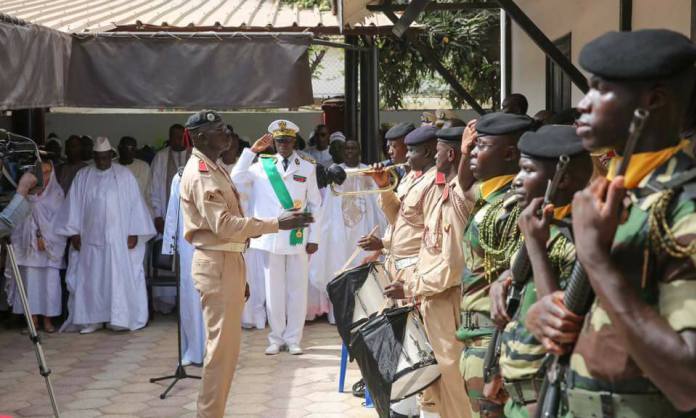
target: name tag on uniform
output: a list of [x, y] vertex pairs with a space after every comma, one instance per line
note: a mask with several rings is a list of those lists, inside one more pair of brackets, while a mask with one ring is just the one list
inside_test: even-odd
[[302, 183], [306, 182], [307, 178], [308, 177], [297, 175], [293, 175], [293, 180], [297, 181], [298, 182]]

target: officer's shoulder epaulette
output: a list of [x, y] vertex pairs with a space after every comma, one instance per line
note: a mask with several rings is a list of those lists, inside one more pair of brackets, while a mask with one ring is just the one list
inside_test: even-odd
[[303, 153], [298, 153], [300, 157], [301, 158], [311, 163], [316, 165], [317, 163], [317, 161], [315, 159], [308, 155]]
[[198, 167], [199, 172], [208, 172], [209, 170], [209, 169], [205, 161], [199, 158]]

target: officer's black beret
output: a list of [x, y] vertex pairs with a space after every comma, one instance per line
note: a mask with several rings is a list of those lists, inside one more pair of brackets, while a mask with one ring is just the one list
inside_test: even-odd
[[575, 127], [566, 125], [544, 125], [536, 131], [530, 131], [523, 134], [518, 143], [518, 147], [521, 153], [534, 157], [545, 158], [558, 158], [562, 155], [566, 155], [570, 157], [588, 152], [583, 147], [580, 137], [576, 133]]
[[497, 112], [489, 113], [481, 117], [476, 124], [476, 129], [479, 134], [484, 135], [504, 135], [529, 130], [534, 125], [534, 121], [530, 116], [509, 113]]
[[418, 145], [437, 138], [437, 134], [438, 128], [431, 126], [422, 126], [415, 129], [406, 135], [404, 143], [407, 145]]
[[404, 137], [409, 133], [415, 129], [414, 124], [409, 122], [401, 122], [388, 130], [385, 135], [385, 140], [392, 140]]
[[453, 127], [445, 128], [438, 130], [436, 134], [439, 141], [458, 143], [461, 143], [463, 133], [466, 128], [462, 126]]
[[632, 32], [609, 32], [595, 39], [584, 46], [580, 53], [579, 62], [584, 69], [597, 76], [611, 80], [649, 80], [670, 77], [691, 66], [696, 60], [696, 46], [685, 36], [673, 31], [662, 29], [646, 29]]
[[218, 122], [222, 120], [220, 116], [216, 111], [212, 110], [204, 110], [199, 112], [195, 113], [189, 117], [186, 123], [186, 128], [190, 129], [194, 129], [198, 128], [207, 124], [214, 123]]

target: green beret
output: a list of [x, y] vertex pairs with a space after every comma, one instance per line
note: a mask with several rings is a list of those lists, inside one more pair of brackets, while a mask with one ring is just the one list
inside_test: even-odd
[[404, 137], [409, 133], [415, 129], [414, 124], [409, 122], [401, 122], [388, 130], [385, 135], [385, 140], [392, 140]]
[[461, 143], [462, 137], [465, 127], [461, 126], [453, 127], [445, 128], [438, 130], [436, 134], [439, 141], [454, 143]]
[[415, 129], [406, 135], [404, 143], [407, 145], [419, 145], [429, 141], [437, 138], [437, 134], [438, 128], [431, 126], [422, 126]]
[[204, 110], [191, 115], [188, 119], [185, 126], [188, 129], [196, 129], [208, 124], [219, 122], [222, 120], [220, 116], [216, 111], [212, 110]]
[[578, 155], [587, 153], [579, 136], [577, 135], [575, 127], [566, 125], [544, 125], [536, 131], [530, 131], [523, 134], [518, 143], [518, 148], [520, 152], [531, 157], [556, 159], [563, 155], [571, 157]]
[[495, 112], [486, 114], [479, 119], [476, 124], [477, 133], [481, 135], [502, 135], [511, 134], [531, 129], [534, 124], [534, 120], [528, 116], [516, 114], [500, 112]]
[[646, 80], [667, 78], [693, 66], [696, 56], [696, 46], [685, 36], [676, 32], [664, 29], [646, 29], [630, 32], [609, 32], [593, 40], [584, 46], [579, 55], [579, 63], [586, 70], [595, 75], [610, 80]]

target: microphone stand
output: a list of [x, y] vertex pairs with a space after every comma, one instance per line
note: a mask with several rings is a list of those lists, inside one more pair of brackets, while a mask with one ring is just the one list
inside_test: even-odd
[[[178, 365], [173, 375], [164, 376], [150, 379], [150, 383], [154, 383], [163, 380], [174, 379], [160, 396], [160, 399], [165, 399], [167, 395], [176, 384], [180, 380], [188, 378], [195, 379], [201, 379], [201, 377], [187, 374], [185, 367], [183, 366], [181, 342], [181, 303], [180, 286], [181, 282], [180, 259], [178, 242], [179, 234], [179, 229], [181, 202], [181, 196], [179, 193], [179, 203], [177, 209], [176, 228], [172, 244], [174, 259], [174, 269], [176, 281], [177, 331]], [[181, 177], [183, 171], [180, 167], [178, 174]]]

